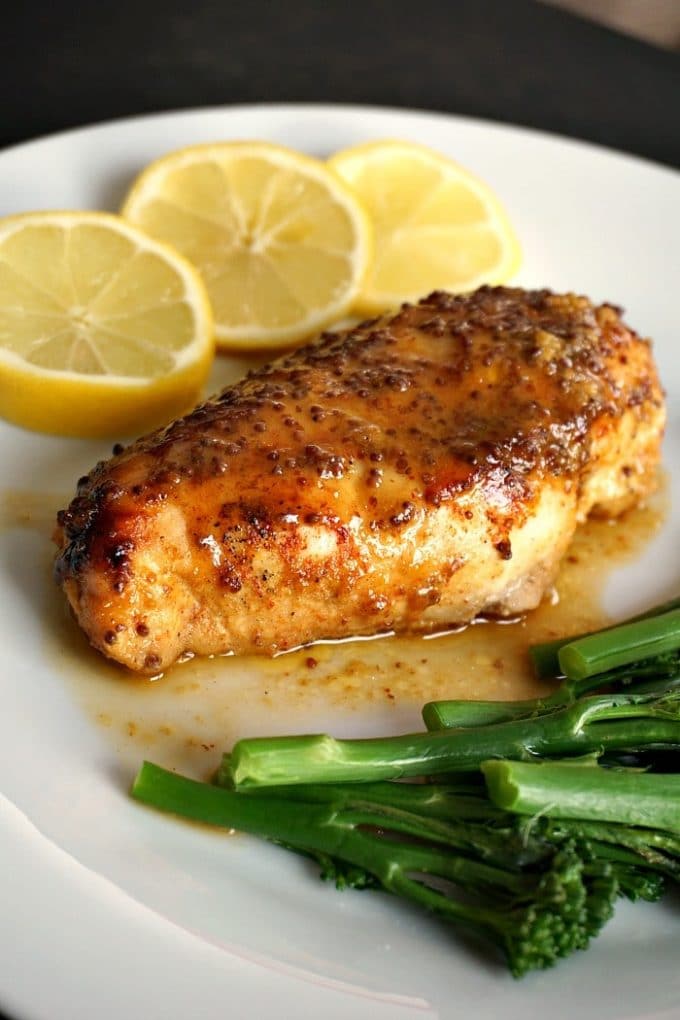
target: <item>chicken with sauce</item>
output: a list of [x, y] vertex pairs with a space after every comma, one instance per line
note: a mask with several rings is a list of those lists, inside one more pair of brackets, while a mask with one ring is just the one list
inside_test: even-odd
[[389, 632], [431, 632], [469, 621], [479, 614], [514, 615], [535, 607], [551, 584], [577, 525], [591, 513], [616, 516], [653, 489], [665, 417], [664, 402], [648, 342], [624, 325], [619, 308], [577, 296], [504, 288], [483, 288], [464, 297], [438, 292], [396, 313], [321, 339], [258, 370], [174, 423], [141, 439], [94, 467], [58, 520], [56, 575], [81, 626], [97, 649], [132, 670], [154, 675], [186, 653], [273, 653], [319, 639]]

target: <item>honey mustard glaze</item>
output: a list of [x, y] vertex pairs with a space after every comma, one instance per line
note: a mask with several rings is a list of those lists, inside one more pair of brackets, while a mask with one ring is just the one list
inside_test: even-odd
[[61, 511], [56, 575], [92, 644], [121, 665], [151, 676], [171, 666], [187, 648], [203, 655], [277, 653], [325, 636], [337, 639], [388, 631], [440, 629], [451, 621], [466, 622], [491, 608], [506, 615], [527, 610], [550, 581], [579, 518], [599, 504], [615, 511], [647, 495], [664, 421], [663, 398], [648, 344], [625, 326], [617, 309], [572, 295], [486, 286], [468, 295], [435, 294], [348, 332], [328, 335], [258, 369], [166, 427], [115, 451], [79, 480], [75, 497]]
[[260, 656], [234, 656], [187, 660], [155, 679], [137, 676], [109, 662], [92, 649], [71, 616], [51, 577], [53, 515], [60, 502], [59, 494], [5, 491], [0, 498], [0, 533], [8, 528], [31, 529], [44, 545], [45, 627], [46, 654], [57, 675], [62, 677], [82, 710], [108, 737], [130, 775], [145, 757], [196, 776], [207, 776], [234, 741], [245, 735], [325, 730], [339, 736], [401, 732], [420, 728], [420, 708], [429, 700], [444, 698], [522, 699], [545, 693], [549, 686], [534, 678], [527, 653], [529, 644], [602, 626], [610, 622], [601, 598], [612, 572], [641, 554], [668, 514], [667, 488], [662, 478], [657, 492], [646, 505], [630, 511], [615, 522], [591, 519], [579, 529], [564, 560], [552, 595], [526, 617], [510, 622], [478, 622], [460, 631], [431, 638], [387, 636], [375, 639], [316, 644], [271, 658]]

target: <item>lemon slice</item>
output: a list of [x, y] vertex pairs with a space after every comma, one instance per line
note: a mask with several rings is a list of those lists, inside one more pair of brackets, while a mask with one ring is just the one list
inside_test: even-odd
[[285, 347], [302, 340], [347, 313], [363, 283], [370, 255], [370, 225], [365, 212], [342, 180], [323, 163], [280, 146], [257, 142], [229, 142], [194, 146], [164, 156], [141, 173], [124, 202], [122, 214], [155, 237], [173, 244], [198, 268], [206, 284], [215, 315], [216, 340], [222, 348]]
[[484, 283], [492, 284], [505, 282], [517, 271], [521, 260], [520, 248], [513, 229], [499, 201], [487, 186], [456, 164], [430, 149], [411, 143], [386, 140], [352, 147], [335, 154], [328, 163], [351, 186], [371, 217], [374, 229], [375, 258], [356, 305], [364, 313], [380, 312], [405, 300], [414, 300], [436, 289], [460, 292], [471, 290]]
[[208, 374], [214, 350], [211, 313], [204, 286], [192, 266], [170, 248], [151, 239], [119, 217], [97, 212], [38, 212], [0, 219], [0, 415], [27, 428], [65, 435], [94, 437], [124, 434], [156, 425], [192, 406]]

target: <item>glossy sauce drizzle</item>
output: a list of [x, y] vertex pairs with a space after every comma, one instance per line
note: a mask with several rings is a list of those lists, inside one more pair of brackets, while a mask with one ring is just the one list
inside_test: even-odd
[[[548, 689], [533, 678], [526, 651], [530, 643], [602, 626], [610, 621], [602, 606], [602, 591], [613, 570], [640, 555], [665, 518], [667, 499], [663, 487], [647, 506], [629, 512], [617, 522], [591, 520], [580, 528], [564, 561], [554, 592], [538, 609], [516, 622], [481, 622], [436, 638], [396, 637], [318, 644], [271, 659], [251, 656], [188, 660], [155, 681], [136, 677], [109, 663], [90, 648], [55, 588], [45, 624], [48, 656], [87, 715], [108, 735], [127, 769], [133, 772], [144, 757], [191, 774], [206, 776], [237, 738], [247, 735], [324, 730], [339, 735], [368, 735], [421, 729], [420, 710], [425, 701], [446, 697], [513, 699], [532, 697]], [[0, 502], [0, 527], [30, 527], [45, 537], [45, 584], [51, 587], [49, 538], [56, 508], [64, 501], [57, 494], [7, 493]]]

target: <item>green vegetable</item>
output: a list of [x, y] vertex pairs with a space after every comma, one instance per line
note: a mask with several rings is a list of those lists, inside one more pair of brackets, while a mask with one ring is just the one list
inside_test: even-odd
[[320, 860], [325, 877], [333, 877], [340, 886], [376, 887], [416, 903], [450, 921], [485, 935], [503, 951], [516, 978], [533, 969], [547, 967], [577, 949], [583, 949], [609, 918], [620, 887], [616, 866], [596, 856], [588, 844], [567, 838], [554, 847], [540, 838], [523, 835], [512, 825], [502, 829], [497, 811], [487, 802], [479, 801], [472, 814], [487, 814], [483, 821], [463, 822], [459, 791], [450, 798], [446, 788], [416, 788], [394, 783], [297, 789], [290, 800], [285, 789], [273, 795], [238, 793], [197, 782], [144, 762], [132, 788], [133, 797], [154, 807], [193, 819], [260, 835]]
[[577, 681], [565, 678], [558, 689], [549, 696], [510, 702], [482, 700], [478, 701], [444, 700], [427, 703], [422, 710], [423, 719], [428, 730], [433, 731], [452, 728], [478, 726], [539, 716], [569, 706], [586, 695], [602, 688], [626, 692], [633, 687], [637, 694], [658, 692], [663, 693], [674, 687], [680, 687], [680, 656], [674, 653], [663, 655], [639, 664], [590, 677]]
[[[545, 697], [513, 702], [444, 700], [426, 704], [421, 711], [427, 730], [434, 731], [447, 728], [480, 726], [541, 715], [572, 704], [586, 695], [602, 689], [625, 691], [634, 686], [636, 693], [641, 693], [667, 690], [680, 683], [680, 642], [675, 638], [676, 624], [670, 630], [665, 620], [668, 609], [680, 607], [680, 598], [658, 607], [661, 623], [653, 619], [651, 634], [660, 636], [672, 647], [662, 653], [657, 650], [653, 657], [631, 661], [629, 624], [649, 620], [654, 611], [621, 625], [579, 638], [571, 638], [529, 647], [539, 672], [545, 680], [544, 667], [550, 664], [554, 676], [559, 672], [558, 651], [575, 660], [582, 655], [583, 646], [592, 655], [593, 646], [600, 651], [596, 668], [572, 670], [553, 693]], [[637, 655], [640, 648], [639, 642], [635, 647]]]
[[[541, 679], [549, 679], [560, 675], [560, 666], [558, 656], [560, 649], [566, 645], [587, 636], [593, 632], [589, 632], [532, 645], [529, 650], [537, 676]], [[675, 609], [680, 609], [680, 598], [675, 598], [627, 619], [621, 623], [633, 623], [663, 614]], [[616, 624], [611, 627], [604, 628], [596, 632], [601, 635], [606, 635], [622, 624]]]
[[680, 836], [680, 774], [641, 773], [634, 770], [615, 770], [603, 768], [593, 761], [588, 764], [569, 762], [516, 762], [495, 760], [483, 763], [482, 768], [491, 800], [498, 808], [522, 814], [533, 815], [546, 812], [553, 818], [588, 819], [598, 821], [607, 821], [671, 831]]
[[[136, 779], [131, 794], [144, 803], [185, 817], [261, 836], [315, 860], [338, 888], [379, 889], [417, 903], [452, 922], [482, 934], [501, 948], [515, 977], [552, 963], [587, 944], [612, 914], [615, 898], [658, 900], [667, 879], [680, 883], [680, 652], [677, 639], [680, 612], [676, 607], [655, 617], [561, 644], [558, 652], [571, 674], [551, 696], [518, 703], [449, 701], [426, 704], [422, 712], [430, 732], [369, 740], [338, 740], [322, 735], [241, 740], [223, 758], [213, 786], [199, 783], [145, 762]], [[408, 776], [421, 782], [393, 782]]]
[[549, 842], [558, 843], [577, 834], [582, 840], [586, 840], [598, 855], [611, 862], [618, 862], [628, 866], [620, 874], [624, 895], [630, 895], [624, 875], [656, 879], [666, 877], [680, 883], [680, 838], [673, 834], [662, 831], [597, 821], [579, 820], [559, 820], [546, 816], [530, 818], [529, 823], [533, 829], [538, 825], [543, 836]]
[[680, 608], [658, 616], [622, 625], [606, 632], [593, 634], [567, 644], [560, 649], [558, 655], [561, 670], [569, 678], [577, 681], [608, 672], [635, 662], [653, 658], [675, 651], [680, 647]]
[[658, 687], [647, 693], [616, 693], [583, 698], [566, 707], [539, 716], [515, 719], [476, 727], [465, 727], [376, 739], [338, 740], [326, 735], [311, 735], [244, 739], [234, 746], [228, 765], [235, 788], [330, 782], [361, 782], [476, 770], [490, 758], [530, 759], [535, 756], [549, 757], [582, 755], [602, 750], [612, 751], [646, 747], [680, 749], [680, 688]]
[[523, 718], [544, 710], [551, 699], [533, 699], [519, 702], [447, 700], [427, 703], [422, 710], [422, 717], [428, 731], [455, 728], [471, 728], [509, 721], [519, 718]]

